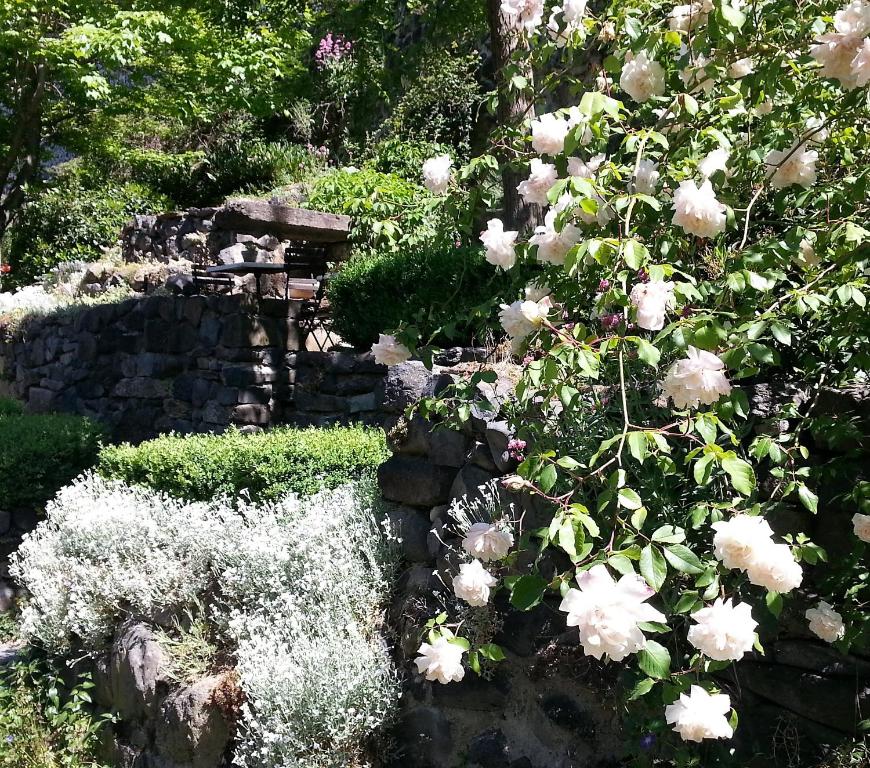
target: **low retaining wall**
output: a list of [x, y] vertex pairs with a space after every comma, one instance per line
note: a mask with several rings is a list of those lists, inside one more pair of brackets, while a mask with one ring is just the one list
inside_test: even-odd
[[[348, 350], [321, 352], [303, 350], [296, 321], [299, 302], [236, 294], [201, 296], [151, 296], [31, 318], [14, 330], [0, 328], [0, 394], [19, 398], [33, 411], [64, 411], [89, 416], [108, 425], [114, 437], [136, 442], [167, 432], [220, 432], [233, 425], [249, 431], [280, 424], [311, 426], [356, 422], [380, 426], [389, 415], [381, 409], [387, 368], [376, 363], [371, 353]], [[453, 349], [440, 356], [442, 366], [458, 365], [482, 354], [480, 350]]]

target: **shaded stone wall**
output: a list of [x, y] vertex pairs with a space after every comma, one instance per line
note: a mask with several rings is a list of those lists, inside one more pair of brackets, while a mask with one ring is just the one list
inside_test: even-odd
[[304, 426], [354, 422], [381, 424], [384, 418], [376, 405], [386, 368], [376, 364], [370, 354], [351, 351], [313, 352], [301, 350], [296, 318], [298, 303], [239, 294], [227, 296], [151, 296], [32, 319], [12, 332], [0, 328], [0, 393], [21, 399], [33, 411], [62, 411], [88, 416], [107, 424], [116, 438], [138, 441], [165, 432], [220, 432], [232, 424], [249, 431], [281, 423]]

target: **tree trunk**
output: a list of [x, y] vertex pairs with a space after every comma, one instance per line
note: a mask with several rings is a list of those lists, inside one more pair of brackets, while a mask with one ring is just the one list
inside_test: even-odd
[[43, 138], [43, 100], [45, 92], [46, 68], [44, 62], [35, 63], [23, 62], [19, 69], [19, 98], [15, 116], [15, 129], [10, 139], [8, 150], [0, 162], [0, 240], [8, 228], [25, 199], [25, 189], [36, 177], [38, 171]]
[[[493, 73], [498, 95], [496, 118], [499, 126], [509, 126], [535, 114], [533, 105], [526, 96], [516, 90], [511, 90], [505, 74], [510, 63], [513, 51], [517, 48], [518, 37], [516, 31], [501, 12], [501, 0], [486, 0], [492, 55]], [[497, 154], [502, 168], [503, 208], [503, 220], [505, 229], [524, 231], [531, 229], [542, 222], [543, 218], [540, 206], [525, 203], [516, 188], [525, 177], [524, 173], [510, 166], [512, 156], [500, 150]], [[531, 66], [524, 74], [530, 84], [532, 83]]]

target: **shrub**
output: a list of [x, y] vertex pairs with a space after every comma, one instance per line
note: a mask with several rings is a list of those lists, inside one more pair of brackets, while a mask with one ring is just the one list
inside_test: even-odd
[[163, 210], [170, 204], [167, 199], [138, 184], [109, 183], [98, 189], [85, 188], [75, 176], [60, 177], [57, 185], [39, 194], [22, 208], [6, 240], [4, 251], [12, 272], [4, 279], [4, 287], [27, 285], [60, 263], [77, 260], [94, 261], [104, 256], [102, 250], [116, 243], [122, 227], [133, 214]]
[[414, 325], [425, 340], [434, 337], [436, 343], [464, 343], [482, 339], [489, 319], [495, 306], [490, 299], [500, 291], [505, 294], [511, 279], [503, 273], [495, 273], [477, 249], [448, 247], [416, 248], [398, 252], [359, 256], [346, 263], [330, 282], [329, 295], [335, 330], [346, 341], [358, 347], [368, 347], [382, 333], [404, 324]]
[[99, 744], [99, 730], [106, 718], [95, 716], [91, 710], [91, 690], [94, 686], [89, 674], [82, 673], [72, 677], [63, 664], [36, 656], [0, 669], [0, 734], [0, 767], [9, 768], [100, 768], [93, 756]]
[[386, 458], [385, 441], [380, 431], [357, 426], [322, 429], [305, 429], [281, 428], [254, 435], [245, 435], [233, 429], [221, 435], [164, 436], [136, 445], [107, 446], [100, 454], [98, 470], [104, 476], [150, 487], [189, 500], [208, 500], [221, 495], [235, 497], [244, 491], [251, 499], [275, 499], [289, 492], [307, 494], [323, 488], [333, 488], [373, 469]]
[[149, 490], [87, 475], [61, 491], [49, 506], [46, 519], [13, 556], [12, 572], [33, 595], [23, 612], [22, 629], [26, 637], [40, 639], [51, 651], [64, 651], [79, 642], [95, 650], [107, 644], [116, 623], [129, 614], [153, 620], [157, 614], [191, 607], [208, 592], [212, 597], [211, 618], [224, 642], [235, 647], [240, 683], [246, 699], [234, 763], [242, 767], [344, 768], [359, 764], [366, 740], [388, 719], [398, 698], [397, 677], [387, 649], [377, 634], [379, 612], [388, 594], [399, 554], [381, 526], [374, 483], [357, 483], [302, 499], [290, 495], [273, 504], [186, 503]]
[[365, 166], [384, 174], [394, 174], [412, 182], [419, 183], [422, 177], [422, 167], [424, 162], [431, 157], [444, 154], [455, 155], [455, 150], [447, 145], [426, 141], [409, 141], [396, 138], [390, 138], [373, 145], [369, 150], [365, 162]]
[[307, 206], [312, 209], [352, 216], [354, 227], [351, 237], [360, 252], [375, 251], [384, 252], [421, 244], [442, 241], [453, 226], [446, 221], [439, 200], [418, 184], [391, 173], [384, 173], [368, 168], [351, 172], [339, 169], [317, 176], [309, 191]]
[[105, 435], [103, 428], [89, 419], [65, 414], [35, 414], [8, 412], [0, 414], [0, 500], [4, 508], [40, 508], [58, 489], [95, 463], [101, 442]]

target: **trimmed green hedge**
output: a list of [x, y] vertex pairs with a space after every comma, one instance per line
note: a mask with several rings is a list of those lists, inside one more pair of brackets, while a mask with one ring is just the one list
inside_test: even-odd
[[17, 403], [7, 400], [0, 402], [0, 507], [9, 510], [15, 508], [39, 508], [52, 498], [57, 491], [95, 463], [98, 457], [101, 441], [105, 436], [103, 427], [83, 417], [63, 414], [36, 414], [22, 413]]
[[487, 264], [478, 248], [457, 248], [449, 246], [409, 249], [394, 253], [360, 254], [344, 264], [330, 282], [328, 292], [336, 332], [347, 342], [358, 348], [367, 348], [378, 339], [378, 334], [393, 330], [401, 324], [416, 326], [425, 341], [431, 336], [440, 344], [481, 342], [497, 307], [491, 297], [508, 295], [512, 278]]
[[357, 426], [316, 429], [280, 428], [249, 436], [233, 429], [221, 435], [166, 435], [136, 446], [127, 444], [104, 447], [99, 458], [98, 471], [102, 475], [153, 488], [187, 500], [204, 501], [223, 495], [234, 497], [245, 490], [254, 501], [274, 499], [288, 492], [308, 494], [356, 479], [365, 471], [373, 471], [388, 455], [384, 436], [380, 430]]

